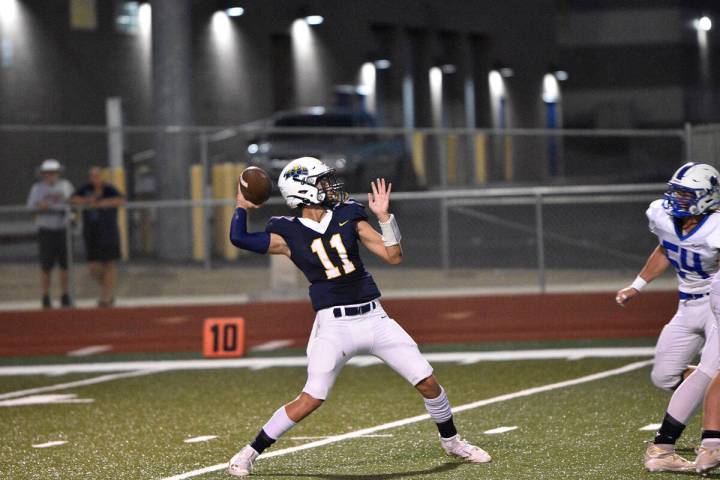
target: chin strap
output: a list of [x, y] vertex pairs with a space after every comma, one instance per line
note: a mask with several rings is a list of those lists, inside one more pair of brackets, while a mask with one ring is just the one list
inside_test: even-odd
[[379, 223], [381, 230], [384, 243], [386, 247], [397, 245], [399, 245], [401, 241], [401, 233], [398, 225], [395, 218], [394, 214], [391, 214], [389, 219], [385, 222], [381, 222]]

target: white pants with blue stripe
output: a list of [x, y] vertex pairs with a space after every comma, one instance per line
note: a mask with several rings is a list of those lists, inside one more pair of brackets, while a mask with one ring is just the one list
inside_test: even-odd
[[679, 302], [678, 310], [669, 323], [663, 328], [656, 345], [655, 360], [651, 375], [652, 381], [658, 388], [669, 390], [678, 386], [682, 379], [683, 373], [701, 351], [701, 359], [698, 369], [712, 378], [718, 370], [718, 362], [720, 347], [716, 322], [710, 304], [710, 298], [706, 296], [700, 299], [684, 300]]

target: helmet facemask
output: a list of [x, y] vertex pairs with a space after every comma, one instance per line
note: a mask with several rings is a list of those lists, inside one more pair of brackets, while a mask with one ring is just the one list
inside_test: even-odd
[[323, 206], [332, 207], [347, 200], [347, 194], [344, 190], [344, 183], [337, 178], [333, 170], [332, 169], [317, 177], [315, 185], [318, 190], [318, 198]]
[[709, 189], [694, 189], [672, 183], [668, 183], [669, 187], [664, 196], [664, 200], [663, 205], [666, 211], [672, 216], [678, 218], [701, 215], [717, 204], [718, 198], [718, 192], [717, 179], [712, 177], [713, 186]]

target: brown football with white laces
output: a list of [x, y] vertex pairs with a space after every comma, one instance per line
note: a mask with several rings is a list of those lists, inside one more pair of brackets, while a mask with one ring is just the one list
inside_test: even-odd
[[241, 192], [245, 199], [256, 205], [262, 204], [268, 200], [272, 192], [272, 181], [267, 173], [261, 168], [254, 166], [250, 166], [242, 171], [239, 177], [238, 181], [240, 185]]

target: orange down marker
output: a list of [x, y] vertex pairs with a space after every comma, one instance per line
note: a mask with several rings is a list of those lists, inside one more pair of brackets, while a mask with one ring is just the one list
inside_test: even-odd
[[211, 318], [205, 319], [203, 329], [203, 353], [204, 357], [214, 358], [221, 357], [240, 357], [245, 355], [245, 323], [244, 318], [237, 318]]

